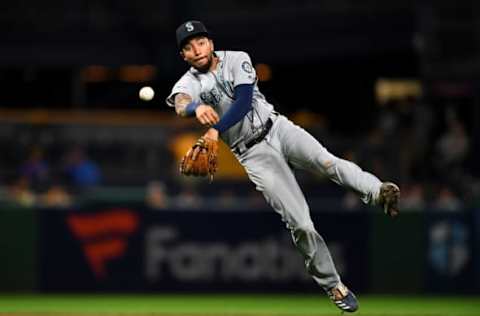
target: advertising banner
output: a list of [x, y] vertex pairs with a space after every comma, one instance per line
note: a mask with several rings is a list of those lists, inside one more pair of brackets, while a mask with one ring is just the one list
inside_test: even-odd
[[[177, 292], [190, 291], [319, 291], [318, 287], [306, 272], [302, 258], [293, 245], [289, 232], [274, 211], [211, 211], [207, 210], [181, 211], [156, 211], [147, 209], [142, 206], [116, 207], [95, 206], [83, 211], [63, 210], [42, 210], [40, 222], [40, 286], [43, 291], [173, 291]], [[328, 244], [340, 274], [349, 285], [359, 291], [367, 289], [368, 283], [368, 219], [365, 213], [341, 213], [327, 212], [312, 215], [315, 225]]]
[[36, 217], [36, 210], [28, 208], [9, 206], [5, 206], [0, 209], [0, 247], [1, 251], [0, 270], [0, 291], [36, 291], [37, 283], [36, 267], [38, 255], [36, 245], [37, 228]]
[[475, 237], [474, 212], [466, 212], [453, 213], [445, 212], [430, 212], [425, 216], [427, 240], [426, 258], [427, 264], [427, 278], [426, 283], [428, 292], [451, 293], [464, 293], [473, 292], [477, 287], [475, 279], [474, 241]]

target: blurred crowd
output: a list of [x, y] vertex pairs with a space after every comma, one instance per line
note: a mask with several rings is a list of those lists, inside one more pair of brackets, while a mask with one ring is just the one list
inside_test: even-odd
[[[477, 201], [480, 194], [480, 181], [472, 176], [471, 167], [474, 162], [472, 158], [472, 136], [467, 132], [466, 119], [460, 115], [462, 107], [454, 104], [446, 105], [439, 110], [431, 105], [412, 98], [408, 98], [382, 106], [378, 114], [376, 125], [364, 139], [365, 143], [358, 144], [355, 150], [346, 152], [346, 157], [357, 162], [366, 169], [371, 171], [382, 179], [390, 179], [399, 183], [402, 189], [401, 206], [402, 210], [416, 210], [431, 209], [447, 211], [459, 211], [470, 207]], [[346, 200], [347, 205], [352, 205], [356, 200], [348, 196]]]
[[74, 202], [74, 198], [75, 194], [80, 194], [84, 191], [101, 185], [102, 178], [102, 174], [98, 164], [89, 158], [83, 148], [78, 145], [66, 150], [58, 165], [54, 165], [45, 158], [44, 149], [40, 147], [33, 147], [30, 151], [25, 159], [18, 167], [17, 175], [8, 184], [7, 194], [11, 200], [23, 206], [66, 207], [71, 206]]
[[[111, 201], [129, 199], [145, 203], [151, 207], [159, 209], [213, 209], [254, 209], [267, 207], [261, 195], [245, 176], [234, 178], [220, 178], [209, 184], [202, 180], [182, 177], [176, 173], [178, 163], [174, 148], [168, 144], [143, 144], [155, 148], [158, 159], [145, 157], [154, 154], [138, 154], [142, 159], [116, 164], [131, 148], [124, 144], [122, 151], [99, 155], [87, 143], [63, 147], [64, 151], [54, 159], [50, 159], [49, 148], [33, 142], [25, 145], [24, 155], [4, 183], [2, 201], [28, 207], [74, 207], [87, 197], [102, 197]], [[455, 105], [444, 107], [442, 111], [435, 112], [433, 107], [414, 99], [404, 99], [379, 107], [375, 125], [359, 137], [334, 135], [329, 129], [327, 120], [313, 113], [299, 112], [289, 116], [295, 121], [305, 127], [332, 152], [341, 157], [351, 160], [382, 179], [394, 181], [400, 184], [402, 191], [401, 206], [403, 210], [420, 210], [431, 209], [449, 211], [458, 211], [467, 209], [477, 201], [480, 195], [480, 182], [470, 173], [472, 142], [466, 124]], [[354, 193], [338, 187], [326, 179], [298, 172], [298, 179], [313, 210], [332, 209], [355, 210], [365, 208]], [[145, 171], [139, 179], [133, 179], [132, 174], [124, 170], [134, 168], [141, 170], [145, 166]], [[150, 159], [155, 168], [150, 170], [143, 159]]]

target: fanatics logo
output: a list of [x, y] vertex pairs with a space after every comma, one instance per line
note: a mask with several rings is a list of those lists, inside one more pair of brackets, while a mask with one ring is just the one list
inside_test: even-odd
[[192, 32], [194, 30], [194, 26], [193, 26], [192, 22], [187, 22], [185, 25], [185, 27], [188, 32]]
[[107, 277], [108, 263], [124, 256], [127, 251], [128, 243], [128, 236], [136, 233], [140, 224], [138, 215], [134, 212], [128, 209], [113, 209], [91, 214], [72, 214], [67, 217], [67, 223], [72, 233], [82, 244], [83, 251], [87, 261], [97, 279], [103, 279]]

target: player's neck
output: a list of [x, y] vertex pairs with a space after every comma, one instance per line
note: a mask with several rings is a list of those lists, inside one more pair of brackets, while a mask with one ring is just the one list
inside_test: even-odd
[[215, 71], [219, 61], [219, 59], [216, 55], [215, 53], [212, 57], [212, 61], [210, 67], [209, 66], [209, 71]]

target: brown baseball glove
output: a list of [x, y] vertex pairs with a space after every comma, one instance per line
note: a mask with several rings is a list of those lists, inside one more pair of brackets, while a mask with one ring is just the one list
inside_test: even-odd
[[218, 151], [218, 141], [204, 137], [200, 137], [197, 141], [188, 151], [181, 161], [180, 166], [180, 172], [187, 176], [208, 176], [211, 182], [217, 169], [218, 159], [217, 161]]

